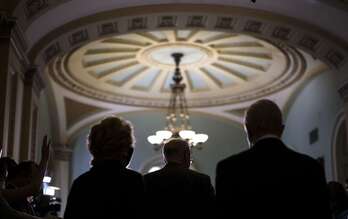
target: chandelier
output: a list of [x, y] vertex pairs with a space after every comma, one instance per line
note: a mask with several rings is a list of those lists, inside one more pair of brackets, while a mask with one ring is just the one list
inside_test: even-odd
[[164, 130], [157, 131], [155, 135], [152, 135], [147, 138], [148, 142], [154, 145], [155, 150], [159, 150], [164, 143], [168, 140], [172, 138], [180, 138], [188, 142], [191, 150], [194, 147], [201, 149], [201, 145], [208, 140], [208, 135], [200, 133], [196, 133], [192, 128], [190, 124], [190, 118], [184, 91], [185, 91], [186, 85], [182, 82], [183, 78], [180, 69], [180, 62], [184, 55], [183, 53], [173, 53], [172, 56], [176, 65], [175, 72], [173, 76], [173, 82], [170, 86], [171, 90], [171, 94], [166, 118], [166, 126]]

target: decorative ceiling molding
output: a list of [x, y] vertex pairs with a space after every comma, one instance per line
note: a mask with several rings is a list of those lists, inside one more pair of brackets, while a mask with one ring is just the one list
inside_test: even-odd
[[18, 12], [16, 13], [23, 15], [25, 19], [21, 19], [21, 26], [25, 29], [23, 30], [27, 29], [30, 25], [32, 23], [37, 19], [44, 14], [48, 12], [52, 9], [58, 6], [67, 2], [72, 1], [70, 0], [21, 0], [16, 9]]
[[[108, 105], [112, 106], [113, 105], [113, 109], [110, 108], [108, 111], [101, 112], [87, 117], [80, 121], [68, 130], [64, 131], [64, 138], [66, 143], [72, 142], [79, 134], [83, 130], [102, 118], [106, 116], [115, 115], [119, 115], [121, 116], [125, 114], [136, 113], [144, 111], [157, 111], [160, 109], [156, 109], [137, 107], [133, 107], [124, 105], [110, 104]], [[231, 122], [239, 127], [242, 127], [245, 109], [246, 109], [255, 101], [247, 101], [247, 102], [225, 105], [211, 107], [195, 108], [191, 108], [190, 112], [203, 115], [210, 116], [221, 119], [221, 121], [227, 121]], [[323, 65], [318, 61], [311, 64], [309, 71], [313, 71], [310, 69], [316, 69], [316, 71], [304, 77], [294, 84], [287, 88], [282, 90], [277, 93], [272, 94], [266, 97], [267, 98], [276, 101], [279, 106], [284, 112], [285, 118], [293, 100], [296, 96], [303, 88], [306, 83], [317, 75], [327, 70], [327, 67]], [[99, 106], [98, 100], [97, 102], [90, 98], [89, 104], [97, 103], [95, 104]], [[72, 92], [67, 90], [63, 90], [63, 95], [67, 95]], [[83, 97], [86, 101], [89, 98]], [[78, 96], [78, 94], [74, 94], [73, 96]]]
[[[188, 59], [186, 69], [184, 69], [184, 78], [189, 86], [186, 92], [189, 107], [201, 107], [221, 105], [242, 102], [266, 96], [285, 88], [301, 78], [306, 69], [306, 61], [298, 50], [288, 47], [282, 48], [258, 39], [241, 35], [231, 35], [223, 40], [221, 45], [217, 41], [208, 48], [214, 53], [221, 53], [210, 61], [208, 55], [198, 53], [200, 59], [209, 59], [205, 65], [195, 66], [197, 51], [188, 51], [195, 56]], [[151, 107], [167, 107], [169, 95], [168, 79], [172, 72], [160, 63], [157, 67], [145, 63], [139, 65], [136, 61], [143, 62], [140, 49], [140, 59], [122, 60], [109, 59], [104, 57], [96, 59], [96, 54], [114, 54], [104, 50], [120, 50], [109, 46], [104, 49], [103, 45], [96, 44], [89, 47], [80, 49], [54, 59], [46, 70], [50, 75], [52, 79], [66, 89], [70, 90], [84, 96], [107, 102], [128, 105]], [[197, 38], [199, 47], [203, 45], [203, 39], [208, 41], [226, 33], [205, 31], [205, 37]], [[146, 77], [154, 72], [158, 77], [157, 83], [151, 83], [146, 87]], [[163, 52], [159, 51], [160, 62], [166, 63], [166, 46]], [[145, 78], [136, 76], [134, 80], [128, 77], [129, 73], [140, 74]], [[226, 43], [234, 43], [231, 50], [226, 50], [218, 46], [227, 47]], [[81, 54], [92, 54], [94, 58], [84, 59]], [[118, 80], [123, 77], [125, 81], [110, 83], [111, 80]], [[204, 82], [208, 89], [199, 89]], [[152, 46], [150, 45], [142, 50], [146, 51]], [[151, 55], [157, 57], [156, 51]], [[125, 38], [133, 39], [126, 34]], [[158, 76], [158, 72], [162, 72], [162, 76]], [[128, 86], [131, 83], [138, 86]], [[141, 85], [145, 89], [138, 89]], [[111, 38], [115, 43], [116, 38]], [[249, 42], [245, 46], [243, 42]], [[196, 45], [192, 42], [192, 48]], [[112, 75], [104, 79], [108, 74]], [[111, 41], [107, 39], [102, 42]], [[89, 70], [83, 69], [87, 66]], [[99, 76], [100, 71], [103, 77]], [[230, 79], [231, 84], [227, 85]], [[169, 56], [168, 61], [172, 61]], [[80, 67], [75, 68], [76, 64]], [[130, 60], [132, 63], [127, 64]], [[221, 74], [225, 76], [221, 78]], [[225, 41], [231, 39], [232, 41]]]
[[[190, 98], [191, 112], [201, 112], [227, 120], [242, 124], [242, 117], [243, 109], [248, 107], [252, 102], [260, 98], [280, 99], [282, 108], [290, 96], [298, 88], [298, 84], [306, 79], [306, 75], [317, 67], [327, 67], [320, 60], [324, 61], [334, 68], [338, 68], [347, 62], [347, 51], [345, 43], [314, 27], [286, 17], [258, 11], [223, 6], [193, 5], [182, 7], [170, 5], [157, 6], [128, 8], [115, 10], [80, 19], [67, 24], [49, 34], [40, 41], [29, 53], [30, 58], [44, 70], [53, 86], [53, 92], [56, 97], [57, 106], [61, 105], [60, 124], [59, 131], [63, 143], [71, 141], [82, 129], [107, 115], [151, 110], [166, 107], [169, 99], [162, 96], [155, 98], [151, 91], [156, 85], [151, 82], [146, 86], [136, 83], [141, 75], [127, 78], [116, 83], [112, 92], [103, 90], [104, 85], [97, 87], [98, 79], [92, 83], [86, 83], [78, 74], [82, 77], [93, 77], [96, 69], [103, 67], [107, 70], [106, 65], [116, 62], [124, 62], [128, 59], [142, 60], [149, 70], [154, 63], [164, 69], [167, 64], [165, 59], [158, 59], [158, 51], [166, 55], [165, 50], [159, 47], [145, 52], [148, 47], [178, 42], [183, 39], [189, 43], [203, 45], [215, 40], [220, 42], [209, 46], [217, 50], [224, 50], [226, 37], [239, 36], [245, 36], [255, 40], [247, 43], [243, 42], [227, 42], [235, 47], [253, 48], [254, 52], [250, 51], [246, 54], [240, 50], [229, 52], [219, 60], [245, 67], [257, 71], [267, 71], [267, 67], [253, 61], [257, 58], [272, 62], [277, 61], [275, 54], [255, 54], [255, 51], [261, 51], [266, 44], [273, 48], [277, 55], [285, 57], [284, 65], [278, 67], [279, 73], [278, 77], [263, 86], [257, 87], [246, 92], [232, 93], [214, 98], [202, 95], [204, 92], [194, 81], [190, 72], [183, 71], [184, 77], [192, 95], [201, 95], [198, 99]], [[207, 72], [203, 72], [204, 80], [214, 85], [212, 90], [227, 89], [223, 82]], [[222, 33], [209, 39], [199, 39], [202, 31]], [[91, 69], [94, 71], [72, 71], [72, 62], [81, 64], [81, 70]], [[75, 107], [71, 104], [63, 105], [67, 98], [77, 102]], [[69, 112], [75, 108], [83, 108], [82, 112], [74, 113]], [[236, 56], [249, 55], [246, 60], [235, 59]], [[135, 40], [128, 36], [133, 34], [143, 40]], [[204, 58], [209, 52], [197, 52]], [[185, 37], [183, 33], [178, 34], [180, 30], [188, 30]], [[119, 92], [122, 87], [128, 88], [127, 92]], [[121, 57], [112, 57], [116, 51]], [[224, 72], [237, 73], [224, 68]], [[115, 44], [122, 45], [115, 48], [110, 48]], [[137, 95], [142, 92], [148, 97]], [[108, 43], [108, 49], [101, 46]], [[96, 57], [100, 54], [104, 55], [100, 59]], [[165, 37], [161, 38], [159, 33], [163, 33]], [[191, 47], [195, 52], [197, 47]], [[127, 68], [127, 62], [122, 67]], [[88, 105], [81, 107], [77, 104]], [[146, 69], [139, 69], [140, 73]], [[198, 61], [193, 58], [191, 62]], [[83, 114], [83, 118], [77, 117]], [[78, 56], [79, 51], [82, 55]]]
[[98, 14], [73, 21], [53, 31], [40, 40], [29, 52], [29, 56], [38, 63], [44, 65], [50, 59], [61, 52], [65, 53], [88, 42], [94, 41], [111, 35], [148, 30], [162, 30], [170, 28], [178, 29], [193, 28], [213, 30], [220, 30], [231, 33], [243, 33], [294, 46], [301, 49], [318, 58], [334, 68], [339, 68], [347, 62], [348, 44], [343, 40], [339, 39], [324, 31], [316, 27], [295, 19], [261, 11], [226, 6], [208, 5], [185, 5], [185, 8], [180, 5], [155, 5], [153, 6], [146, 6], [120, 9], [104, 12]]

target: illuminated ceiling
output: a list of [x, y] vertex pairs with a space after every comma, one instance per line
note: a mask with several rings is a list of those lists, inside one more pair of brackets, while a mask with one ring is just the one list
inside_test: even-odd
[[169, 86], [174, 67], [171, 53], [180, 52], [185, 54], [182, 66], [184, 81], [187, 85], [186, 94], [191, 111], [219, 117], [242, 124], [245, 109], [254, 101], [261, 98], [268, 98], [276, 101], [281, 108], [285, 110], [298, 90], [313, 76], [326, 70], [330, 66], [338, 69], [346, 60], [343, 52], [333, 44], [329, 44], [320, 32], [306, 32], [310, 29], [300, 25], [296, 26], [290, 20], [233, 8], [237, 13], [227, 12], [225, 8], [214, 7], [222, 12], [206, 13], [208, 7], [192, 6], [184, 11], [171, 7], [154, 6], [141, 8], [126, 8], [81, 19], [63, 26], [48, 35], [30, 51], [31, 58], [42, 67], [52, 95], [53, 108], [57, 115], [59, 142], [68, 142], [82, 129], [107, 115], [162, 109], [169, 104]]
[[[166, 30], [164, 31], [149, 31], [124, 34], [101, 39], [87, 44], [56, 60], [56, 68], [55, 80], [73, 91], [80, 92], [84, 95], [111, 102], [147, 106], [167, 106], [170, 92], [170, 85], [174, 67], [173, 59], [170, 54], [181, 51], [184, 55], [182, 62], [184, 80], [188, 87], [186, 93], [190, 106], [206, 106], [244, 101], [268, 95], [291, 84], [304, 73], [301, 64], [303, 57], [298, 53], [287, 52], [280, 47], [260, 39], [242, 34], [236, 34], [217, 31], [201, 30]], [[78, 84], [85, 93], [81, 92], [80, 88], [68, 86], [64, 80]]]

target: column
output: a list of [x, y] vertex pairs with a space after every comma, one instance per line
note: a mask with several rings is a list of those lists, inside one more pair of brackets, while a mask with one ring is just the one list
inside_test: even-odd
[[10, 96], [9, 106], [9, 112], [8, 116], [9, 118], [8, 125], [8, 129], [7, 148], [7, 152], [6, 156], [8, 156], [14, 158], [15, 141], [16, 135], [16, 122], [18, 118], [17, 111], [18, 113], [17, 106], [17, 101], [18, 96], [17, 94], [19, 89], [18, 84], [18, 75], [19, 74], [15, 73], [11, 76], [10, 90], [9, 98]]
[[[346, 152], [348, 149], [348, 144], [347, 146], [348, 138], [348, 81], [347, 81], [341, 85], [340, 89], [338, 90], [344, 102], [344, 114], [346, 130], [346, 138], [340, 134], [340, 135], [333, 137], [337, 137], [340, 139], [336, 139], [334, 143], [333, 147], [335, 147], [333, 151], [335, 160], [332, 162], [335, 162], [334, 166], [335, 168], [334, 172], [334, 176], [340, 183], [344, 184], [345, 182], [348, 178], [348, 155]], [[337, 134], [336, 132], [335, 135]]]
[[6, 136], [4, 136], [4, 131], [7, 127], [6, 120], [6, 105], [8, 93], [8, 89], [9, 69], [9, 56], [11, 41], [11, 33], [13, 28], [15, 24], [15, 19], [4, 15], [5, 14], [0, 14], [0, 144], [3, 145], [5, 144], [4, 140]]
[[70, 164], [72, 156], [72, 150], [64, 146], [60, 146], [56, 148], [55, 147], [54, 152], [52, 157], [53, 159], [50, 168], [49, 174], [52, 178], [52, 185], [60, 188], [56, 195], [62, 199], [62, 207], [61, 214], [63, 214], [64, 213], [70, 187]]
[[30, 159], [29, 150], [30, 150], [31, 138], [31, 127], [32, 113], [32, 109], [33, 89], [34, 77], [37, 72], [37, 68], [31, 68], [24, 74], [23, 85], [24, 83], [23, 96], [22, 112], [21, 121], [21, 125], [20, 146], [20, 159], [21, 161]]
[[[344, 109], [345, 119], [346, 127], [348, 127], [348, 82], [347, 80], [338, 90], [339, 93], [344, 102]], [[347, 129], [347, 138], [348, 136], [348, 128]]]

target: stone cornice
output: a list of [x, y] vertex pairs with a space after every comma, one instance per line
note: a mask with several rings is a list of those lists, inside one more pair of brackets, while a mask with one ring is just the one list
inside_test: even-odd
[[37, 97], [39, 97], [40, 93], [45, 87], [43, 80], [41, 77], [37, 67], [35, 66], [30, 66], [24, 74], [22, 75], [23, 83], [28, 86], [31, 86]]
[[11, 45], [12, 49], [17, 56], [17, 57], [23, 65], [28, 65], [29, 62], [25, 52], [27, 49], [27, 43], [23, 32], [20, 27], [20, 26], [17, 25], [17, 20], [15, 17], [9, 16], [7, 12], [5, 11], [0, 11], [0, 39], [5, 39], [10, 40]]
[[30, 0], [21, 0], [21, 1], [18, 5], [16, 11], [16, 16], [20, 17], [21, 26], [25, 29], [29, 27], [34, 21], [38, 19], [43, 15], [54, 8], [63, 4], [72, 0]]
[[[347, 62], [348, 44], [343, 40], [317, 27], [289, 17], [262, 11], [233, 7], [213, 5], [196, 5], [192, 4], [183, 6], [177, 5], [163, 5], [143, 6], [128, 8], [118, 9], [93, 15], [72, 21], [56, 29], [48, 34], [33, 46], [28, 53], [31, 61], [43, 66], [51, 59], [59, 54], [68, 52], [79, 46], [92, 41], [100, 39], [108, 35], [113, 35], [122, 34], [139, 30], [139, 26], [132, 25], [142, 19], [141, 31], [150, 30], [157, 30], [168, 27], [164, 26], [172, 23], [173, 27], [186, 29], [191, 27], [188, 19], [194, 15], [194, 17], [203, 17], [204, 21], [199, 28], [202, 29], [226, 31], [232, 33], [245, 33], [275, 42], [279, 42], [299, 48], [303, 50], [334, 68], [338, 69]], [[168, 18], [173, 18], [169, 23]]]

